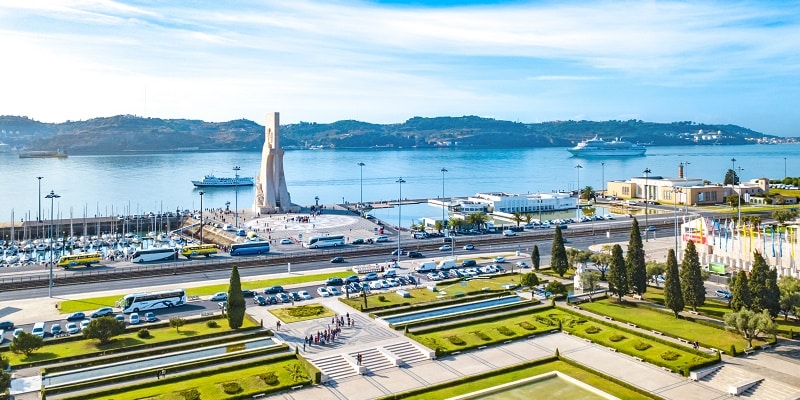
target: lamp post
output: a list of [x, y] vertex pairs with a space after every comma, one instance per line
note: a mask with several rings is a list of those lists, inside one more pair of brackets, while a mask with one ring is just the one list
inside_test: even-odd
[[583, 167], [579, 164], [578, 163], [575, 167], [577, 171], [577, 199], [576, 216], [579, 220], [580, 218], [580, 203], [581, 197], [580, 176], [580, 171]]
[[441, 168], [442, 176], [442, 223], [445, 224], [445, 209], [446, 207], [444, 202], [445, 194], [445, 173], [449, 171], [445, 168]]
[[678, 257], [679, 252], [678, 239], [679, 236], [678, 223], [677, 204], [679, 200], [678, 196], [682, 192], [682, 188], [674, 186], [671, 191], [673, 194], [674, 216], [675, 244], [675, 248], [676, 262]]
[[783, 157], [784, 161], [784, 181], [787, 177], [787, 157]]
[[649, 173], [653, 172], [647, 167], [643, 172], [645, 175], [644, 196], [645, 198], [645, 241], [648, 242], [648, 233], [647, 229], [649, 225], [648, 218], [648, 205], [649, 201], [648, 182]]
[[37, 176], [38, 182], [38, 202], [37, 217], [37, 221], [41, 223], [41, 197], [42, 199], [41, 192], [41, 180], [44, 178], [41, 176]]
[[732, 166], [731, 172], [733, 170], [732, 185], [734, 185], [737, 183], [736, 174], [735, 170], [736, 172], [735, 162], [738, 161], [734, 158], [731, 158]]
[[234, 166], [233, 169], [235, 173], [235, 211], [234, 209], [235, 217], [235, 229], [239, 230], [238, 229], [238, 187], [239, 171], [242, 169], [238, 166]]
[[203, 230], [204, 226], [203, 219], [203, 197], [205, 193], [202, 189], [199, 193], [200, 199], [200, 244], [203, 244]]
[[363, 168], [366, 164], [362, 162], [360, 162], [357, 164], [360, 168], [360, 198], [359, 207], [362, 211], [363, 209]]
[[685, 161], [683, 162], [684, 170], [683, 168], [684, 179], [686, 179], [688, 178], [687, 171], [687, 166], [691, 163], [687, 161]]
[[60, 195], [55, 194], [52, 190], [45, 198], [51, 199], [50, 229], [50, 255], [49, 278], [49, 284], [48, 288], [49, 298], [50, 296], [52, 299], [53, 277], [54, 250], [53, 246], [54, 242], [53, 237], [53, 206], [55, 198], [60, 198]]
[[401, 222], [402, 200], [402, 184], [407, 182], [401, 177], [395, 182], [399, 184], [399, 189], [398, 212], [398, 218], [397, 235], [398, 233], [397, 242], [397, 258], [396, 265], [399, 264], [401, 253]]
[[734, 179], [738, 185], [739, 189], [738, 191], [737, 202], [737, 223], [742, 220], [741, 219], [741, 195], [742, 197], [740, 179], [738, 179], [737, 170], [740, 174], [744, 169], [741, 167], [737, 167], [737, 168], [734, 172]]
[[603, 193], [604, 198], [606, 196], [605, 187], [604, 170], [605, 162], [602, 162], [601, 165], [601, 186]]

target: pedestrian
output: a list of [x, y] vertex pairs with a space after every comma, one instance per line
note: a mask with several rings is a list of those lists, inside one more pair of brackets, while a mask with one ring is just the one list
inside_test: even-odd
[[303, 350], [305, 353], [306, 349], [306, 340], [304, 340], [303, 346]]
[[167, 378], [166, 377], [166, 369], [162, 369], [161, 372], [161, 377]]
[[359, 352], [357, 355], [357, 365], [360, 366], [362, 365], [362, 361], [363, 359], [361, 354]]
[[281, 322], [280, 321], [276, 321], [276, 330], [280, 330], [281, 324]]
[[161, 370], [157, 370], [157, 380], [160, 380], [161, 374]]

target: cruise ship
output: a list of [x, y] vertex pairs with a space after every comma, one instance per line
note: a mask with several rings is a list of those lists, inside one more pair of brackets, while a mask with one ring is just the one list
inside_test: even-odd
[[199, 181], [195, 180], [192, 181], [193, 185], [198, 187], [223, 186], [250, 186], [254, 185], [254, 177], [240, 177], [236, 178], [222, 177], [217, 177], [213, 175], [206, 175], [203, 180]]
[[645, 155], [646, 147], [641, 145], [617, 139], [610, 141], [606, 141], [596, 136], [594, 138], [583, 141], [574, 147], [567, 150], [575, 156], [594, 157], [636, 156]]

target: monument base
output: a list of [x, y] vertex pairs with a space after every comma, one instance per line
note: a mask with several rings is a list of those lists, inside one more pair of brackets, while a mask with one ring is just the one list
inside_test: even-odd
[[295, 213], [299, 213], [301, 210], [301, 206], [293, 204], [288, 207], [266, 207], [254, 206], [253, 209], [254, 214], [258, 214], [262, 215], [271, 214]]

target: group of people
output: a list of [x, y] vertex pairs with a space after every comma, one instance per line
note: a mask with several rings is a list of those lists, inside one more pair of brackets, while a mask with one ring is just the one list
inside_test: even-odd
[[333, 316], [331, 322], [325, 330], [319, 331], [315, 334], [304, 337], [304, 341], [303, 350], [305, 351], [307, 344], [308, 346], [317, 345], [322, 345], [334, 342], [341, 333], [344, 326], [351, 327], [355, 327], [355, 320], [350, 318], [349, 312], [344, 316], [341, 315], [337, 316]]

